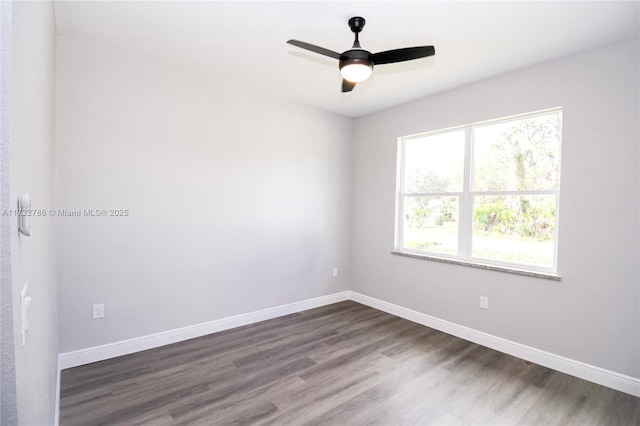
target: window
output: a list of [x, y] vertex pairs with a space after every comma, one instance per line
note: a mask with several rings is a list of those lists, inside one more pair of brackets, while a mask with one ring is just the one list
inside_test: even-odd
[[399, 138], [399, 161], [396, 232], [396, 252], [457, 260], [468, 263], [555, 274], [557, 270], [557, 244], [562, 112], [559, 108], [520, 116], [469, 125], [457, 128]]

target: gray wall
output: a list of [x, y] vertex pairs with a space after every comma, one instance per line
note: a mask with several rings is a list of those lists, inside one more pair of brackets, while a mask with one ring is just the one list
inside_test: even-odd
[[[54, 89], [55, 35], [53, 5], [49, 2], [13, 2], [11, 138], [10, 190], [11, 208], [15, 208], [18, 193], [30, 192], [33, 209], [48, 209], [54, 205]], [[32, 217], [33, 234], [30, 238], [18, 234], [16, 217], [11, 217], [11, 241], [16, 375], [18, 419], [21, 424], [53, 424], [58, 350], [57, 318], [56, 267], [53, 218], [48, 217]], [[29, 318], [30, 327], [26, 346], [22, 346], [20, 339], [20, 290], [27, 283], [32, 300]]]
[[[352, 290], [507, 339], [634, 377], [640, 377], [639, 220], [639, 122], [638, 43], [629, 42], [546, 63], [357, 119], [355, 123], [353, 222]], [[563, 281], [558, 282], [391, 255], [393, 248], [397, 137], [543, 109], [564, 106], [558, 269]], [[478, 304], [481, 294], [490, 297], [490, 310], [480, 310]]]
[[[126, 53], [59, 37], [57, 47], [56, 152], [58, 209], [129, 208], [129, 217], [58, 217], [60, 352], [66, 352], [182, 327], [346, 290], [348, 286], [350, 252], [352, 121], [336, 115], [251, 93], [238, 86], [184, 69], [169, 68]], [[105, 303], [105, 319], [91, 320], [91, 304]], [[339, 267], [339, 277], [332, 278], [332, 267]]]

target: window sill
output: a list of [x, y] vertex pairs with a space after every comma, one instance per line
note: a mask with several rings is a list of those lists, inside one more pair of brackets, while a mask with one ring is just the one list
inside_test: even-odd
[[503, 272], [519, 275], [558, 281], [562, 278], [558, 275], [547, 273], [531, 271], [527, 271], [513, 268], [476, 263], [454, 259], [444, 258], [421, 254], [410, 253], [395, 251], [391, 251], [391, 254], [401, 256], [414, 258], [434, 261], [470, 267], [494, 271]]

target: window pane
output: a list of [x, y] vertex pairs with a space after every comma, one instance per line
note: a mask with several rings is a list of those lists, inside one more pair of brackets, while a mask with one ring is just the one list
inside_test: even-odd
[[440, 192], [462, 192], [462, 187], [464, 168], [464, 154], [465, 134], [464, 130], [450, 132], [411, 139], [404, 141], [404, 192], [415, 193]]
[[404, 218], [403, 231], [404, 239], [403, 244], [404, 248], [436, 253], [457, 254], [459, 210], [459, 197], [404, 197]]
[[473, 191], [537, 190], [558, 189], [560, 180], [561, 112], [554, 112], [546, 115], [475, 127], [473, 131]]
[[556, 215], [556, 195], [536, 195], [534, 196], [475, 196], [473, 203], [473, 221], [472, 257], [515, 263], [552, 267], [554, 262]]

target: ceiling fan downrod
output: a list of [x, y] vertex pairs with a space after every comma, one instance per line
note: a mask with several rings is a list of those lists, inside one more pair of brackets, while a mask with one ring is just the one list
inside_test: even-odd
[[355, 35], [355, 40], [352, 48], [361, 48], [359, 41], [359, 34], [363, 29], [367, 21], [362, 17], [353, 17], [349, 19], [348, 24], [351, 30]]

